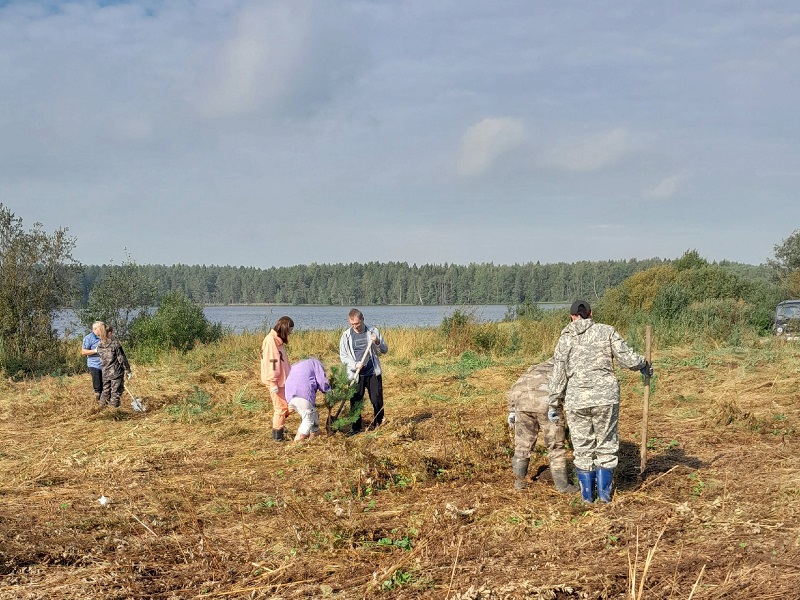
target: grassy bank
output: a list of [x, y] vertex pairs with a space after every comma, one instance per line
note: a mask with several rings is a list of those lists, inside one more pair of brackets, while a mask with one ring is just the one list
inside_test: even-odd
[[[661, 348], [656, 330], [654, 387], [651, 401], [648, 469], [641, 480], [638, 473], [642, 389], [638, 373], [622, 372], [621, 458], [615, 502], [586, 510], [571, 496], [555, 494], [546, 472], [523, 493], [512, 491], [511, 440], [505, 424], [505, 392], [527, 365], [549, 356], [563, 322], [554, 319], [524, 324], [451, 324], [442, 330], [394, 329], [383, 332], [391, 349], [384, 361], [387, 421], [379, 431], [354, 437], [324, 436], [305, 445], [273, 443], [270, 433], [271, 408], [258, 376], [259, 336], [233, 336], [184, 354], [167, 353], [150, 362], [135, 359], [131, 390], [146, 401], [148, 413], [96, 411], [88, 374], [0, 383], [0, 495], [0, 598], [391, 598], [792, 598], [800, 581], [800, 473], [797, 392], [800, 387], [799, 346], [745, 337], [735, 346], [700, 340]], [[314, 354], [330, 365], [338, 361], [338, 332], [304, 331], [290, 339], [291, 359]], [[300, 420], [292, 415], [286, 427], [292, 435]], [[626, 332], [630, 340], [641, 339], [639, 330]]]

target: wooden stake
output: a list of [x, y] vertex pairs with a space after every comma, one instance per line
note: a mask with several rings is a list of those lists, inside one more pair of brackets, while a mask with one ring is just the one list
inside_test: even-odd
[[[642, 428], [642, 434], [640, 452], [640, 477], [643, 476], [646, 467], [647, 455], [648, 420], [650, 388], [650, 376], [646, 375], [644, 381], [643, 413]], [[645, 357], [648, 365], [652, 364], [651, 360], [652, 340], [652, 325], [647, 325], [646, 330], [646, 340]]]

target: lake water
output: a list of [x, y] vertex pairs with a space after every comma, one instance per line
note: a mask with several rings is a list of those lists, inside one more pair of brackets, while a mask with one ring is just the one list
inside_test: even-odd
[[[272, 327], [281, 316], [287, 315], [294, 320], [296, 330], [308, 329], [331, 330], [342, 329], [348, 325], [348, 313], [351, 307], [333, 306], [304, 306], [204, 306], [204, 314], [211, 322], [219, 322], [226, 328], [238, 333], [246, 331], [264, 331]], [[480, 322], [501, 321], [505, 317], [508, 309], [507, 305], [490, 305], [468, 306], [439, 305], [435, 306], [374, 306], [358, 307], [364, 314], [367, 324], [381, 328], [392, 327], [438, 327], [444, 318], [453, 315], [456, 309], [473, 316]], [[73, 311], [68, 310], [58, 313], [54, 325], [61, 335], [84, 335]], [[562, 308], [569, 305], [560, 303], [543, 303], [539, 305], [544, 309]]]

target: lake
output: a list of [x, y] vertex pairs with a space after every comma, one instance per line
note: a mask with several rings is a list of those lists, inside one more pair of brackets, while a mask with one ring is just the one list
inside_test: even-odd
[[[236, 333], [247, 331], [264, 331], [272, 327], [280, 316], [287, 315], [293, 319], [296, 330], [333, 330], [344, 329], [348, 324], [348, 313], [351, 307], [311, 305], [292, 306], [259, 305], [255, 306], [208, 306], [203, 309], [205, 315], [211, 322], [219, 322], [226, 328]], [[438, 327], [444, 318], [453, 315], [457, 309], [473, 316], [480, 322], [501, 321], [505, 317], [508, 309], [506, 305], [457, 306], [453, 305], [421, 306], [375, 306], [357, 307], [364, 313], [366, 324], [381, 328], [392, 327]], [[68, 310], [57, 313], [54, 325], [62, 336], [69, 332], [70, 337], [83, 336], [82, 330], [73, 311]], [[562, 303], [539, 303], [544, 310], [563, 308], [570, 305]]]

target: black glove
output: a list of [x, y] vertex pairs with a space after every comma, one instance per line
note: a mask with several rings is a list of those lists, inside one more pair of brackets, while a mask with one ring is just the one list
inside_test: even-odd
[[651, 363], [645, 362], [644, 366], [640, 370], [643, 380], [645, 380], [653, 375], [653, 368]]

